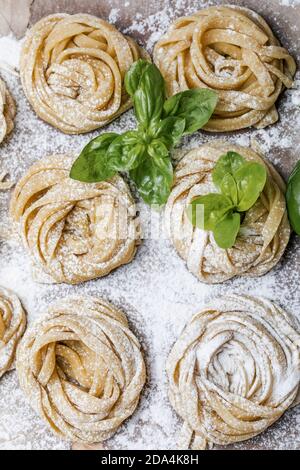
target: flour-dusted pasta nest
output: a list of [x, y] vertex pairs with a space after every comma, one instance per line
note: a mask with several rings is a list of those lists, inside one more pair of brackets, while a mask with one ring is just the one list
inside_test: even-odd
[[[24, 243], [32, 257], [36, 268], [36, 274], [41, 281], [76, 284], [91, 279], [104, 276], [114, 269], [131, 261], [134, 257], [139, 239], [139, 224], [136, 215], [136, 207], [127, 185], [119, 175], [108, 181], [91, 184], [83, 183], [70, 179], [69, 174], [74, 158], [67, 155], [54, 155], [34, 164], [16, 186], [11, 200], [11, 216], [18, 224]], [[49, 274], [49, 280], [40, 276], [44, 273]]]
[[[225, 281], [235, 276], [262, 276], [276, 265], [282, 256], [290, 237], [290, 226], [288, 220], [284, 194], [285, 190], [284, 182], [271, 164], [264, 160], [257, 152], [252, 149], [220, 142], [208, 143], [187, 153], [179, 163], [176, 169], [174, 186], [167, 202], [165, 213], [165, 221], [171, 240], [180, 256], [186, 261], [188, 269], [203, 282], [210, 283], [217, 283]], [[229, 151], [235, 151], [249, 161], [256, 161], [266, 166], [268, 175], [265, 187], [255, 205], [246, 213], [241, 225], [240, 231], [233, 247], [226, 250], [219, 247], [216, 243], [212, 232], [208, 232], [193, 226], [187, 216], [187, 208], [195, 197], [217, 191], [212, 181], [212, 171], [218, 159]]]
[[165, 78], [169, 96], [187, 89], [208, 87], [218, 92], [219, 100], [213, 116], [204, 128], [209, 131], [231, 131], [252, 126], [262, 128], [277, 121], [278, 115], [275, 105], [277, 99], [284, 87], [291, 88], [296, 68], [294, 61], [285, 48], [281, 47], [268, 25], [258, 14], [246, 8], [228, 5], [211, 7], [202, 10], [188, 17], [181, 17], [173, 23], [166, 35], [159, 40], [154, 49], [154, 60]]
[[17, 359], [17, 370], [21, 387], [27, 396], [32, 407], [46, 420], [53, 430], [61, 436], [72, 441], [89, 443], [100, 442], [112, 436], [123, 422], [135, 411], [146, 377], [145, 366], [139, 343], [129, 328], [126, 317], [122, 312], [103, 300], [91, 297], [76, 297], [61, 300], [50, 307], [46, 316], [27, 330], [18, 350]]
[[3, 375], [3, 374], [12, 368], [14, 362], [16, 349], [19, 341], [24, 332], [26, 325], [26, 316], [20, 301], [14, 293], [8, 289], [0, 287], [0, 379]]
[[[0, 169], [0, 191], [4, 191], [11, 188], [13, 185], [14, 184], [10, 181], [6, 180], [6, 177], [7, 175], [5, 171], [3, 172], [2, 173]], [[3, 223], [1, 224], [0, 225], [0, 239], [3, 238], [7, 238], [7, 236], [10, 236], [10, 230], [5, 227]]]
[[12, 97], [3, 80], [0, 77], [0, 144], [4, 140], [7, 135], [10, 134], [14, 127], [14, 120], [16, 113], [16, 108], [14, 100]]
[[124, 88], [124, 76], [134, 61], [142, 57], [147, 58], [146, 53], [130, 38], [123, 35], [114, 26], [99, 18], [85, 14], [68, 15], [64, 14], [55, 14], [44, 18], [34, 25], [28, 33], [22, 50], [20, 66], [21, 78], [24, 91], [29, 101], [39, 117], [66, 133], [73, 134], [79, 134], [99, 128], [110, 122], [132, 106], [131, 101]]
[[214, 444], [226, 445], [248, 439], [262, 432], [278, 419], [293, 404], [298, 391], [300, 376], [300, 336], [288, 315], [282, 309], [265, 299], [246, 296], [232, 295], [211, 301], [206, 308], [192, 318], [175, 344], [168, 359], [167, 370], [169, 381], [169, 392], [171, 403], [184, 422], [178, 445], [182, 448], [204, 449]]

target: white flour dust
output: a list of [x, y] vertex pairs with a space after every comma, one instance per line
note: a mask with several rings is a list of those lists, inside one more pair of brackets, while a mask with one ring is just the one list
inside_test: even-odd
[[17, 71], [19, 68], [19, 60], [22, 44], [22, 40], [18, 40], [11, 35], [4, 37], [0, 37], [0, 67], [7, 69], [9, 71]]
[[[265, 296], [277, 302], [300, 319], [300, 301], [298, 292], [300, 280], [299, 266], [300, 260], [299, 240], [293, 237], [281, 263], [267, 275], [259, 279], [239, 278], [221, 285], [209, 286], [202, 284], [189, 272], [168, 241], [164, 240], [145, 240], [140, 247], [134, 260], [128, 265], [120, 268], [107, 277], [76, 286], [36, 284], [31, 278], [30, 261], [17, 240], [1, 241], [0, 246], [0, 285], [13, 289], [20, 297], [28, 314], [29, 324], [45, 312], [50, 302], [71, 294], [91, 294], [101, 296], [122, 308], [127, 315], [132, 329], [140, 340], [145, 354], [148, 373], [148, 382], [136, 412], [104, 446], [107, 449], [174, 449], [181, 424], [168, 402], [165, 364], [170, 348], [191, 316], [202, 308], [206, 300], [213, 296], [230, 292], [248, 293]], [[79, 136], [66, 136], [37, 118], [26, 100], [18, 77], [1, 70], [1, 74], [10, 88], [18, 107], [15, 130], [0, 148], [0, 168], [8, 171], [12, 180], [16, 181], [33, 162], [51, 153], [78, 152], [90, 139], [101, 131]], [[28, 405], [19, 387], [15, 370], [2, 377], [0, 385], [0, 449], [68, 449], [70, 444], [55, 437], [43, 422]], [[298, 88], [286, 91], [279, 105], [280, 122], [264, 130], [249, 130], [221, 137], [229, 141], [248, 146], [251, 138], [255, 138], [268, 157], [286, 177], [299, 157], [299, 92]], [[300, 448], [300, 407], [290, 411], [264, 434], [244, 443], [237, 444], [232, 447], [240, 449], [263, 448], [292, 449]], [[167, 28], [184, 3], [178, 0], [171, 11], [167, 7], [158, 13], [145, 19], [138, 15], [132, 19], [132, 26], [125, 31], [133, 36], [137, 33], [144, 34], [148, 39], [145, 45], [150, 52], [154, 43]], [[0, 62], [17, 69], [20, 44], [10, 37], [0, 39]], [[121, 132], [134, 126], [133, 112], [129, 111], [105, 128], [104, 132]], [[206, 133], [199, 133], [183, 140], [182, 147], [191, 148], [210, 140], [214, 137]], [[9, 192], [0, 192], [0, 221], [8, 227]], [[143, 219], [145, 225], [150, 216], [149, 209], [142, 205]], [[112, 22], [119, 20], [119, 10], [111, 11], [110, 18]], [[280, 0], [280, 4], [293, 6], [296, 2], [289, 0]], [[180, 149], [174, 153], [183, 153]]]

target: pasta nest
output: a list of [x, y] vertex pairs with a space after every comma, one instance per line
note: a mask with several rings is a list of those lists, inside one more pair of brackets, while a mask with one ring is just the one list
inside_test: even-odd
[[69, 440], [88, 443], [101, 442], [114, 434], [119, 427], [136, 409], [145, 380], [145, 365], [138, 340], [130, 330], [125, 316], [122, 312], [103, 300], [91, 297], [78, 297], [59, 300], [57, 304], [51, 306], [43, 319], [33, 325], [25, 334], [17, 353], [17, 370], [21, 387], [27, 396], [31, 405], [56, 433]]
[[0, 286], [0, 378], [9, 370], [12, 368], [15, 357], [16, 348], [20, 339], [24, 332], [26, 325], [26, 316], [19, 299], [13, 292]]
[[10, 134], [14, 127], [14, 120], [16, 113], [16, 106], [14, 101], [3, 80], [0, 77], [0, 144], [4, 140], [7, 135]]
[[102, 127], [117, 117], [132, 106], [131, 101], [124, 88], [124, 76], [134, 61], [142, 57], [148, 59], [148, 55], [130, 38], [123, 35], [114, 26], [99, 18], [85, 14], [68, 15], [64, 14], [54, 14], [44, 18], [34, 25], [27, 34], [21, 55], [20, 68], [21, 78], [24, 91], [33, 108], [40, 118], [66, 133], [71, 134], [78, 134], [86, 132]]
[[154, 49], [154, 61], [159, 68], [166, 81], [168, 94], [172, 95], [187, 89], [208, 87], [218, 92], [219, 100], [213, 115], [204, 129], [217, 132], [237, 130], [251, 126], [262, 128], [277, 121], [278, 115], [275, 105], [277, 99], [284, 87], [290, 88], [293, 84], [293, 79], [296, 69], [295, 62], [286, 49], [281, 46], [264, 19], [254, 12], [246, 8], [234, 6], [217, 6], [204, 9], [190, 16], [180, 18], [173, 23], [166, 35], [159, 40]]
[[11, 216], [17, 223], [25, 245], [34, 261], [37, 278], [42, 281], [75, 284], [91, 279], [104, 276], [114, 269], [131, 261], [134, 257], [139, 239], [139, 223], [136, 217], [136, 207], [127, 185], [119, 175], [110, 180], [93, 184], [81, 183], [70, 178], [69, 174], [74, 158], [66, 155], [54, 155], [34, 164], [16, 185], [11, 202]]
[[[171, 240], [180, 256], [186, 261], [188, 269], [201, 281], [207, 283], [217, 283], [225, 281], [235, 276], [261, 276], [274, 267], [279, 261], [288, 243], [291, 229], [288, 220], [285, 199], [285, 186], [283, 181], [272, 165], [264, 160], [257, 152], [249, 148], [228, 144], [224, 142], [217, 142], [206, 144], [187, 153], [177, 165], [174, 185], [168, 200], [165, 211], [165, 223]], [[249, 161], [256, 161], [266, 166], [267, 172], [267, 181], [263, 191], [254, 206], [246, 212], [234, 246], [229, 249], [222, 249], [216, 243], [212, 232], [203, 230], [192, 225], [187, 215], [187, 208], [196, 197], [217, 191], [212, 181], [212, 171], [219, 157], [229, 151], [235, 151]]]
[[245, 440], [257, 435], [262, 432], [273, 423], [293, 404], [298, 391], [300, 375], [300, 337], [288, 315], [279, 307], [264, 299], [247, 296], [232, 295], [211, 301], [206, 309], [195, 315], [185, 328], [172, 350], [168, 359], [167, 370], [169, 381], [169, 392], [171, 403], [184, 422], [179, 444], [180, 448], [204, 449], [214, 444], [226, 445]]

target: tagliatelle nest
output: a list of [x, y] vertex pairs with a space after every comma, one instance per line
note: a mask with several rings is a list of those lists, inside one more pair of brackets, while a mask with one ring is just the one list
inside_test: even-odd
[[167, 370], [169, 381], [169, 393], [172, 405], [184, 422], [179, 444], [180, 448], [204, 449], [214, 444], [225, 445], [251, 438], [262, 432], [278, 419], [294, 402], [299, 387], [300, 371], [300, 337], [291, 320], [283, 310], [264, 299], [242, 296], [232, 295], [211, 301], [205, 309], [194, 316], [185, 328], [172, 350], [168, 359]]
[[[0, 172], [0, 191], [4, 191], [11, 188], [13, 185], [14, 184], [10, 181], [6, 181], [5, 179], [7, 175], [6, 172]], [[3, 222], [0, 226], [0, 238], [6, 238], [11, 236], [10, 229], [4, 226]]]
[[296, 68], [295, 62], [285, 48], [281, 47], [268, 25], [259, 15], [248, 9], [231, 5], [206, 8], [190, 16], [180, 18], [173, 23], [166, 35], [159, 40], [154, 49], [154, 60], [165, 78], [169, 96], [187, 89], [208, 87], [218, 92], [219, 100], [213, 116], [204, 128], [209, 131], [230, 131], [248, 127], [254, 125], [261, 128], [277, 121], [278, 115], [275, 104], [278, 97], [284, 87], [291, 88]]
[[[261, 276], [274, 267], [279, 261], [287, 245], [290, 235], [290, 226], [288, 220], [284, 193], [285, 186], [283, 181], [272, 165], [264, 160], [258, 153], [251, 149], [222, 142], [217, 142], [204, 145], [187, 153], [177, 166], [175, 174], [175, 182], [167, 203], [165, 211], [165, 219], [170, 237], [179, 255], [186, 261], [188, 269], [203, 282], [210, 283], [222, 282], [236, 276]], [[229, 151], [235, 151], [249, 161], [256, 161], [266, 166], [268, 174], [265, 187], [255, 205], [247, 211], [241, 225], [240, 231], [233, 247], [225, 250], [219, 247], [216, 243], [212, 232], [205, 231], [192, 225], [187, 215], [187, 208], [195, 197], [217, 191], [212, 181], [212, 172], [219, 157]]]
[[132, 106], [131, 101], [124, 88], [124, 76], [132, 64], [141, 57], [148, 58], [147, 54], [130, 38], [123, 35], [112, 25], [103, 20], [87, 14], [68, 15], [64, 14], [55, 14], [44, 18], [34, 25], [27, 34], [22, 51], [20, 66], [21, 78], [24, 91], [30, 103], [39, 117], [66, 133], [73, 134], [79, 134], [99, 128], [110, 122]]
[[19, 299], [13, 292], [6, 288], [0, 287], [0, 379], [4, 373], [11, 369], [15, 358], [15, 354], [18, 343], [26, 327], [26, 316]]
[[57, 155], [46, 158], [32, 166], [15, 187], [11, 202], [11, 213], [13, 220], [17, 222], [25, 245], [31, 255], [37, 269], [51, 276], [44, 281], [75, 284], [91, 279], [104, 276], [114, 269], [131, 261], [134, 257], [139, 239], [139, 225], [136, 216], [136, 207], [127, 185], [119, 175], [108, 181], [91, 184], [82, 183], [71, 179], [69, 175], [74, 158], [66, 155]]
[[62, 437], [77, 442], [101, 442], [114, 434], [122, 423], [135, 411], [146, 377], [145, 366], [139, 343], [129, 328], [125, 315], [113, 306], [100, 299], [89, 297], [78, 297], [62, 300], [50, 307], [47, 315], [27, 331], [18, 349], [17, 360], [17, 368], [20, 384], [33, 408], [46, 420], [53, 430]]
[[7, 135], [10, 134], [14, 127], [14, 120], [16, 113], [16, 108], [15, 103], [3, 80], [0, 77], [0, 144], [4, 140]]

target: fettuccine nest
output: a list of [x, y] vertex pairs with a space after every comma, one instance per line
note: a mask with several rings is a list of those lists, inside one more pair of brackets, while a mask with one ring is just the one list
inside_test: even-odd
[[175, 344], [168, 359], [167, 370], [169, 381], [169, 392], [171, 403], [184, 422], [179, 442], [179, 448], [203, 449], [214, 444], [225, 445], [245, 440], [255, 436], [262, 432], [278, 419], [294, 402], [299, 387], [300, 373], [300, 335], [287, 314], [279, 307], [264, 299], [247, 296], [232, 295], [211, 301], [206, 308], [192, 318]]
[[[25, 246], [32, 257], [36, 270], [37, 281], [53, 282], [75, 284], [106, 275], [114, 269], [131, 261], [134, 257], [139, 239], [139, 224], [136, 215], [136, 207], [127, 185], [119, 175], [108, 181], [91, 184], [82, 183], [71, 179], [69, 175], [74, 158], [67, 155], [54, 155], [34, 164], [16, 186], [11, 200], [11, 216], [18, 226]], [[49, 278], [43, 278], [42, 273], [47, 273]]]
[[125, 419], [132, 415], [137, 406], [146, 377], [145, 366], [139, 343], [129, 328], [125, 315], [110, 304], [100, 299], [89, 297], [78, 297], [61, 300], [50, 308], [46, 316], [27, 331], [18, 349], [17, 358], [17, 370], [21, 386], [32, 406], [57, 434], [71, 441], [92, 443], [101, 442], [114, 434]]
[[22, 51], [20, 66], [21, 79], [24, 91], [33, 108], [40, 118], [68, 134], [78, 134], [86, 132], [102, 127], [117, 117], [132, 106], [131, 101], [124, 88], [124, 76], [132, 64], [141, 57], [148, 58], [147, 54], [130, 38], [119, 32], [114, 26], [103, 20], [93, 16], [85, 14], [70, 15], [64, 14], [55, 14], [44, 18], [34, 25], [27, 34]]
[[213, 116], [204, 128], [209, 131], [231, 131], [252, 126], [262, 128], [277, 121], [278, 115], [275, 104], [278, 97], [284, 87], [290, 88], [293, 84], [293, 78], [296, 68], [295, 62], [286, 49], [281, 46], [264, 19], [251, 10], [235, 6], [215, 6], [200, 11], [188, 17], [181, 17], [173, 23], [166, 35], [159, 40], [155, 47], [154, 60], [166, 80], [168, 94], [171, 95], [187, 89], [208, 87], [218, 92], [219, 100]]
[[20, 301], [14, 293], [8, 289], [0, 287], [0, 379], [3, 374], [12, 368], [15, 357], [15, 354], [18, 343], [24, 332], [26, 325], [26, 316]]
[[[189, 270], [203, 282], [210, 283], [216, 283], [225, 281], [235, 276], [261, 276], [274, 267], [279, 261], [289, 241], [290, 231], [285, 200], [285, 186], [283, 181], [272, 165], [264, 160], [258, 153], [251, 149], [222, 142], [208, 143], [187, 153], [179, 163], [176, 169], [174, 186], [168, 200], [165, 211], [165, 220], [170, 237], [178, 253], [186, 262]], [[229, 151], [235, 151], [249, 161], [256, 161], [266, 166], [268, 174], [265, 187], [255, 205], [247, 211], [241, 225], [240, 231], [233, 247], [225, 250], [219, 247], [216, 243], [212, 233], [193, 226], [187, 216], [187, 208], [195, 197], [217, 191], [212, 181], [212, 171], [219, 157]]]
[[3, 80], [0, 77], [0, 144], [4, 140], [7, 135], [10, 134], [14, 127], [14, 120], [16, 113], [16, 106], [13, 98], [12, 97]]

